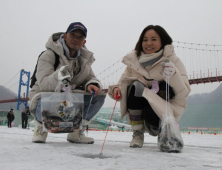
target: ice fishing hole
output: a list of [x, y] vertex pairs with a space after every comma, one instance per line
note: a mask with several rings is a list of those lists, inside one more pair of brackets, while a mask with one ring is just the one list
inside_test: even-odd
[[76, 155], [80, 157], [95, 159], [96, 158], [102, 159], [111, 158], [116, 158], [119, 156], [111, 156], [107, 155], [93, 154], [79, 154], [81, 155]]

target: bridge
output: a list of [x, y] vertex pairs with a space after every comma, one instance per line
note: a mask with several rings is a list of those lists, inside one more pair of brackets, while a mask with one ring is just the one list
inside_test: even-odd
[[[184, 64], [186, 68], [189, 80], [190, 85], [197, 84], [201, 84], [217, 82], [222, 82], [222, 56], [221, 58], [222, 52], [222, 45], [205, 44], [201, 44], [184, 42], [174, 41], [173, 44], [175, 48], [175, 52], [177, 56], [181, 59]], [[122, 58], [121, 58], [95, 76], [102, 82], [105, 93], [109, 87], [107, 86], [112, 85], [117, 83], [121, 75], [126, 67], [122, 62], [121, 64]], [[0, 100], [0, 103], [16, 102], [18, 103], [17, 108], [18, 110], [19, 104], [23, 103], [27, 106], [28, 96], [28, 92], [30, 77], [30, 73], [23, 70], [21, 70], [20, 74], [18, 96], [16, 99]], [[21, 98], [21, 86], [27, 86], [26, 93], [26, 97]], [[25, 83], [22, 78], [25, 75], [29, 76]]]
[[[17, 102], [18, 100], [17, 98], [13, 99], [5, 100], [0, 100], [0, 103], [4, 103]], [[29, 101], [29, 98], [20, 98], [19, 100], [26, 102], [27, 101]]]

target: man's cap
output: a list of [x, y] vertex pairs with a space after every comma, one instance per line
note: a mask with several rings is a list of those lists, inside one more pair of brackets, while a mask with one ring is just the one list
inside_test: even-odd
[[10, 110], [13, 111], [13, 109]]
[[71, 23], [67, 29], [66, 33], [69, 33], [77, 29], [79, 29], [83, 31], [85, 35], [86, 38], [87, 34], [87, 28], [80, 22], [74, 22], [72, 23]]
[[29, 109], [29, 106], [26, 106], [26, 109]]

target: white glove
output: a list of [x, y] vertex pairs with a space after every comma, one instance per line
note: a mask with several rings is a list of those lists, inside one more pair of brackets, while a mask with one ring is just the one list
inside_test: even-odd
[[162, 61], [161, 65], [164, 66], [162, 68], [162, 72], [161, 70], [160, 74], [163, 75], [163, 77], [170, 77], [175, 74], [175, 67], [174, 63], [172, 63], [169, 59], [165, 59], [163, 63]]
[[71, 77], [69, 71], [69, 67], [70, 66], [67, 65], [63, 66], [59, 69], [58, 74], [58, 80], [62, 81], [62, 83], [66, 85], [70, 83], [71, 79]]

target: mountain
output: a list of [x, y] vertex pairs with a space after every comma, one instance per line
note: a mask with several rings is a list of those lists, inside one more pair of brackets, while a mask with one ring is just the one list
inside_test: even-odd
[[[1, 85], [0, 86], [0, 100], [4, 100], [13, 99], [17, 98], [17, 97], [16, 93], [15, 93], [9, 89]], [[12, 109], [16, 110], [17, 106], [17, 103], [15, 102], [11, 102], [13, 103], [4, 103], [0, 104], [0, 110], [7, 110], [5, 111]]]
[[187, 102], [188, 105], [205, 104], [222, 103], [222, 84], [220, 84], [217, 89], [210, 93], [195, 94], [188, 97]]
[[220, 84], [217, 89], [210, 93], [197, 94], [189, 96], [187, 100], [188, 105], [186, 110], [182, 116], [179, 122], [181, 128], [192, 127], [197, 127], [216, 128], [222, 128], [222, 116], [221, 112], [222, 108], [222, 84]]

